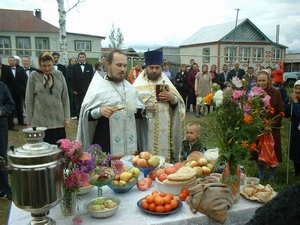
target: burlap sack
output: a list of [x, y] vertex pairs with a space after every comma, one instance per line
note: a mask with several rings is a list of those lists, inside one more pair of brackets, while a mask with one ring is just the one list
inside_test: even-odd
[[206, 215], [220, 223], [223, 224], [227, 218], [227, 211], [233, 204], [233, 200], [230, 191], [227, 186], [221, 183], [200, 183], [190, 188], [189, 187], [190, 195], [186, 200], [190, 207], [190, 210], [194, 213], [200, 212]]

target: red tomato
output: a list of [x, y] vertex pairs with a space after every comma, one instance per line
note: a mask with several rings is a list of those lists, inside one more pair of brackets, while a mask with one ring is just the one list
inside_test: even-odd
[[187, 197], [188, 196], [184, 193], [180, 193], [179, 198], [181, 201], [185, 201], [185, 200]]
[[185, 193], [188, 197], [189, 195], [189, 190], [186, 188], [182, 188], [181, 193]]

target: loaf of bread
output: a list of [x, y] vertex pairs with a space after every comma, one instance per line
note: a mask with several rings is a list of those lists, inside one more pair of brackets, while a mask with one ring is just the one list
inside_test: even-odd
[[186, 181], [191, 179], [195, 177], [196, 173], [195, 172], [192, 168], [188, 167], [181, 167], [178, 171], [172, 174], [169, 174], [167, 177], [168, 180], [173, 181]]
[[179, 181], [169, 180], [167, 179], [163, 181], [164, 184], [177, 186], [178, 185], [184, 185], [189, 186], [194, 184], [196, 180], [196, 177], [195, 176], [190, 179], [188, 180], [179, 180], [181, 181], [177, 180]]

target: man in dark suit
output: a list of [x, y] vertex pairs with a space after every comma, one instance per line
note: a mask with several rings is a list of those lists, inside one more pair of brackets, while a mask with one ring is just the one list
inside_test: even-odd
[[[11, 86], [8, 86], [11, 92], [11, 94], [15, 103], [16, 109], [15, 107], [15, 112], [18, 120], [18, 124], [21, 125], [26, 125], [24, 122], [23, 108], [26, 91], [27, 80], [27, 76], [25, 70], [21, 67], [19, 65], [18, 69], [16, 66], [16, 62], [15, 58], [12, 56], [8, 58], [8, 62], [11, 69], [11, 71], [13, 75], [13, 80]], [[13, 116], [14, 118], [13, 114], [9, 119], [9, 129], [12, 130], [16, 130], [15, 125], [14, 127]]]
[[230, 70], [229, 75], [229, 80], [230, 80], [234, 77], [236, 76], [241, 80], [245, 74], [245, 70], [240, 68], [239, 69], [240, 63], [237, 61], [235, 61], [234, 64], [234, 69]]
[[226, 88], [227, 87], [227, 83], [229, 80], [229, 68], [227, 64], [224, 64], [222, 69], [223, 71], [223, 72], [219, 74], [219, 83], [220, 87], [222, 90]]
[[93, 77], [93, 68], [91, 64], [86, 63], [86, 55], [83, 51], [78, 54], [78, 60], [79, 62], [72, 67], [72, 85], [73, 93], [75, 97], [77, 106], [77, 119], [79, 119], [79, 115], [82, 103], [90, 83]]
[[22, 60], [23, 68], [25, 71], [28, 78], [31, 72], [36, 70], [37, 69], [31, 66], [30, 56], [26, 56], [28, 55], [24, 56], [23, 55]]
[[65, 65], [59, 63], [60, 54], [58, 52], [54, 52], [53, 51], [52, 56], [54, 60], [54, 68], [57, 70], [61, 71], [63, 74], [63, 75], [65, 78], [66, 80], [66, 74], [67, 74], [66, 70], [66, 66], [63, 66]]

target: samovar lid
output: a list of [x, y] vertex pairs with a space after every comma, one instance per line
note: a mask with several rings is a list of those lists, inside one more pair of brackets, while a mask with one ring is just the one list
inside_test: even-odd
[[30, 128], [26, 128], [22, 130], [25, 134], [25, 138], [28, 142], [21, 147], [14, 149], [12, 154], [8, 154], [15, 157], [20, 157], [22, 158], [27, 157], [31, 158], [32, 157], [44, 156], [50, 154], [50, 155], [54, 153], [54, 154], [60, 151], [60, 149], [58, 149], [56, 145], [50, 145], [49, 143], [43, 142], [43, 139], [45, 135], [45, 130], [48, 128], [42, 127], [34, 127]]

